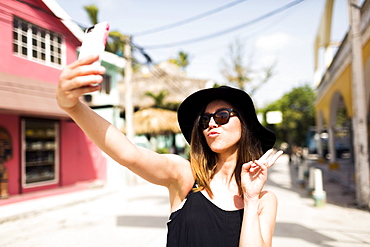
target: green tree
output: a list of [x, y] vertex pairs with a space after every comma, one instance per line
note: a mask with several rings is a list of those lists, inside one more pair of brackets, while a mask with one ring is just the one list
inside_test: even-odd
[[88, 15], [88, 17], [92, 25], [94, 25], [98, 23], [98, 16], [99, 10], [97, 6], [93, 4], [84, 6], [83, 7]]
[[179, 51], [178, 56], [175, 58], [170, 58], [169, 61], [170, 62], [177, 65], [178, 66], [184, 71], [185, 71], [187, 67], [190, 63], [189, 58], [189, 54], [183, 51]]
[[281, 111], [283, 115], [283, 120], [280, 124], [268, 125], [270, 129], [274, 130], [277, 135], [277, 142], [288, 142], [291, 147], [295, 145], [305, 147], [306, 135], [310, 127], [315, 125], [315, 110], [314, 106], [315, 94], [312, 88], [308, 84], [300, 87], [295, 88], [290, 92], [286, 94], [280, 99], [267, 106], [266, 108], [262, 110], [264, 114], [270, 111]]
[[[105, 49], [107, 51], [118, 55], [123, 56], [124, 47], [125, 43], [124, 41], [125, 39], [124, 35], [117, 31], [110, 31], [109, 36]], [[98, 16], [99, 12], [99, 8], [95, 4], [91, 4], [89, 5], [83, 6], [84, 10], [85, 10], [92, 25], [99, 23], [99, 19]]]
[[[121, 57], [124, 57], [124, 49], [126, 42], [126, 36], [120, 32], [115, 30], [111, 31], [110, 30], [105, 50], [105, 51], [113, 53]], [[92, 4], [91, 5], [87, 5], [83, 7], [85, 10], [92, 25], [99, 23], [99, 17], [98, 19], [99, 9], [96, 5]], [[141, 69], [141, 65], [140, 64], [134, 56], [132, 59], [132, 63], [133, 71], [136, 72], [140, 70]]]
[[[125, 40], [125, 35], [124, 35], [118, 31], [111, 31], [109, 34], [108, 40], [105, 49], [107, 51], [115, 54], [122, 57], [124, 52]], [[87, 5], [83, 7], [85, 10], [92, 25], [99, 23], [99, 19], [98, 16], [99, 12], [99, 8], [94, 4], [90, 4], [92, 5]]]
[[[260, 86], [268, 81], [272, 77], [275, 66], [275, 63], [261, 70], [256, 70], [251, 67], [245, 57], [245, 48], [241, 40], [237, 38], [228, 46], [227, 54], [225, 56], [221, 61], [221, 73], [227, 81], [231, 83], [236, 85], [239, 89], [245, 90], [247, 84], [249, 87], [248, 94], [253, 95], [257, 91]], [[261, 78], [257, 78], [257, 74], [263, 77]]]
[[154, 101], [155, 102], [153, 107], [156, 108], [165, 108], [164, 100], [167, 95], [168, 95], [168, 91], [164, 90], [162, 90], [157, 94], [152, 93], [154, 92], [149, 92], [149, 91], [145, 93], [145, 95], [151, 97]]
[[148, 91], [144, 94], [147, 96], [151, 97], [154, 101], [155, 102], [153, 106], [151, 107], [158, 108], [176, 111], [178, 108], [180, 104], [181, 103], [175, 102], [165, 102], [165, 100], [166, 96], [170, 93], [166, 90], [161, 90], [160, 92], [156, 94], [152, 92]]

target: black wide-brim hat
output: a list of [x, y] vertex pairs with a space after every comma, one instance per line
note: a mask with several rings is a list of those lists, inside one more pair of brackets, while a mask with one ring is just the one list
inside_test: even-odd
[[186, 98], [179, 107], [178, 112], [178, 120], [180, 128], [187, 142], [190, 143], [193, 126], [200, 113], [211, 101], [218, 100], [224, 100], [231, 104], [247, 118], [253, 122], [253, 131], [258, 139], [261, 141], [262, 150], [265, 152], [274, 146], [276, 139], [275, 133], [265, 127], [258, 121], [253, 102], [250, 96], [245, 91], [227, 86], [223, 86], [216, 88], [210, 88], [197, 91]]

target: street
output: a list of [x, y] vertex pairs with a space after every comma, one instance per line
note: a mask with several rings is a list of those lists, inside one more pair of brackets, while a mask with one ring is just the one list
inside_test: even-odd
[[150, 189], [152, 195], [143, 197], [138, 193], [137, 197], [133, 196], [128, 197], [120, 192], [111, 193], [98, 199], [37, 214], [37, 215], [23, 219], [7, 222], [0, 225], [0, 246], [18, 247], [22, 246], [33, 247], [40, 246], [51, 247], [80, 246], [78, 247], [111, 246], [165, 246], [166, 228], [166, 222], [169, 209], [166, 194], [166, 189], [157, 186], [149, 185], [132, 189], [137, 191]]
[[[118, 190], [110, 188], [101, 188], [83, 192], [76, 192], [81, 198], [85, 193], [93, 191], [99, 192], [98, 196], [77, 203], [69, 202], [62, 206], [29, 213], [20, 219], [12, 218], [5, 220], [1, 218], [5, 210], [11, 211], [17, 204], [21, 205], [23, 202], [0, 207], [0, 235], [0, 247], [59, 247], [63, 246], [94, 247], [106, 246], [153, 247], [165, 246], [166, 240], [166, 223], [169, 213], [169, 206], [166, 188], [142, 182], [140, 185], [132, 186]], [[349, 247], [370, 246], [370, 212], [338, 205], [345, 200], [352, 200], [349, 196], [334, 197], [328, 198], [328, 203], [322, 207], [314, 207], [312, 198], [308, 197], [305, 190], [295, 185], [295, 169], [288, 165], [288, 156], [282, 156], [270, 170], [269, 180], [267, 188], [275, 193], [279, 200], [279, 207], [276, 227], [273, 242], [275, 247], [297, 246], [302, 247], [322, 246], [327, 247]], [[47, 203], [62, 197], [57, 195], [42, 200], [38, 199], [23, 204], [29, 205], [38, 201], [47, 209]], [[325, 185], [329, 189], [335, 189], [335, 185]], [[63, 196], [70, 199], [73, 193]]]

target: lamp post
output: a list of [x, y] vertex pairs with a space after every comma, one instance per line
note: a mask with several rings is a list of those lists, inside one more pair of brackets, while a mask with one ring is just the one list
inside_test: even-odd
[[125, 86], [125, 117], [126, 135], [129, 140], [133, 142], [135, 134], [134, 130], [133, 121], [133, 112], [134, 112], [133, 108], [132, 95], [132, 73], [133, 75], [132, 66], [131, 41], [131, 36], [127, 35], [126, 37], [125, 35], [125, 41], [124, 52], [126, 60], [125, 69], [125, 76], [124, 80]]

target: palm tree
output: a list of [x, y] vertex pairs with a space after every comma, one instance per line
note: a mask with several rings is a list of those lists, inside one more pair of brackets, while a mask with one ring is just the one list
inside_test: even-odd
[[[123, 57], [124, 53], [125, 39], [125, 35], [121, 33], [118, 31], [110, 31], [109, 35], [105, 50], [108, 52], [110, 52], [122, 57]], [[98, 15], [99, 11], [99, 9], [95, 4], [94, 4], [83, 6], [87, 14], [92, 25], [99, 23]]]
[[170, 62], [180, 67], [182, 71], [185, 71], [186, 68], [189, 64], [190, 63], [189, 58], [189, 54], [183, 51], [179, 51], [177, 58], [173, 58], [169, 59], [169, 63]]
[[164, 105], [164, 100], [167, 95], [168, 95], [168, 91], [164, 90], [161, 90], [158, 94], [152, 93], [154, 92], [149, 92], [149, 91], [145, 93], [145, 95], [151, 97], [154, 101], [155, 102], [153, 107], [156, 108], [158, 108], [167, 109], [165, 103]]
[[[105, 49], [105, 51], [113, 53], [121, 57], [124, 57], [124, 50], [126, 38], [126, 35], [123, 34], [119, 31], [114, 30], [109, 32], [109, 35]], [[92, 25], [99, 23], [98, 15], [99, 11], [98, 7], [94, 4], [83, 6], [89, 18]], [[133, 71], [136, 72], [140, 70], [141, 66], [137, 60], [133, 56], [132, 61], [132, 63]]]
[[92, 25], [94, 25], [98, 23], [98, 14], [99, 10], [97, 6], [93, 4], [89, 5], [84, 6], [84, 8], [87, 13], [89, 18]]
[[[161, 109], [160, 113], [169, 115], [167, 117], [167, 121], [169, 121], [166, 125], [173, 126], [174, 121], [175, 122], [176, 122], [175, 126], [177, 126], [177, 122], [176, 120], [172, 121], [169, 120], [171, 120], [170, 116], [176, 116], [176, 112], [173, 108], [173, 104], [169, 103], [165, 104], [164, 101], [165, 97], [167, 96], [169, 92], [165, 90], [161, 90], [160, 92], [156, 94], [152, 92], [146, 92], [145, 95], [150, 97], [154, 99], [155, 103], [153, 107], [154, 108], [159, 108], [156, 110]], [[179, 131], [178, 127], [171, 127], [171, 131], [168, 131], [166, 134], [171, 136], [172, 140], [171, 148], [174, 153], [178, 153], [177, 147], [176, 144], [176, 135]], [[150, 113], [150, 108], [149, 108], [143, 111], [149, 111]], [[150, 135], [147, 135], [148, 140], [150, 139]], [[164, 115], [162, 118], [165, 117]]]

